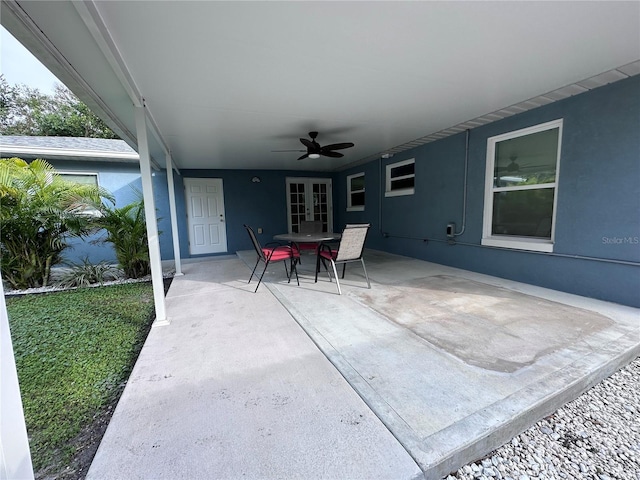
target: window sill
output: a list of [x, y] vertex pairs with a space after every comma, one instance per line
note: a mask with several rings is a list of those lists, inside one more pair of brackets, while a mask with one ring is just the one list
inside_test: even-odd
[[520, 250], [524, 250], [551, 253], [553, 251], [554, 244], [551, 240], [547, 240], [521, 237], [507, 238], [503, 237], [489, 237], [481, 239], [481, 245], [486, 246], [496, 247]]
[[398, 196], [413, 195], [414, 193], [414, 188], [409, 188], [411, 189], [406, 189], [390, 191], [386, 191], [385, 193], [385, 197], [393, 197]]
[[364, 211], [365, 209], [365, 207], [363, 206], [354, 206], [353, 207], [349, 207], [345, 210], [348, 212], [357, 211]]

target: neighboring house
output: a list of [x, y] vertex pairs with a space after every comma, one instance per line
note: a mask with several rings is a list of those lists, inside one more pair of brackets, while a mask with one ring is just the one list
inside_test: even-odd
[[[307, 208], [317, 210], [316, 219], [325, 221], [329, 230], [340, 231], [346, 223], [371, 222], [368, 247], [626, 305], [640, 306], [640, 76], [633, 77], [409, 150], [390, 158], [380, 159], [341, 171], [331, 173], [270, 170], [181, 170], [174, 180], [181, 258], [226, 254], [252, 248], [242, 224], [262, 228], [261, 241], [271, 241], [273, 235], [295, 229], [301, 213]], [[27, 156], [16, 147], [28, 145], [35, 151], [28, 158], [44, 157], [63, 173], [94, 176], [100, 185], [115, 193], [119, 207], [132, 199], [140, 185], [140, 173], [135, 154], [123, 142], [111, 140], [2, 137], [2, 155]], [[153, 184], [159, 220], [161, 259], [173, 259], [166, 170], [154, 171]], [[218, 190], [205, 200], [212, 206], [213, 222], [205, 235], [200, 225], [188, 223], [202, 204], [202, 184]], [[90, 253], [91, 260], [100, 258], [95, 246], [74, 244], [74, 258]]]

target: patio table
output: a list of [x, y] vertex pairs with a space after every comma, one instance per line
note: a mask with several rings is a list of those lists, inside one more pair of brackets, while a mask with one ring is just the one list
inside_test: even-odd
[[300, 243], [312, 243], [319, 244], [328, 241], [335, 241], [341, 239], [341, 234], [339, 233], [321, 232], [323, 233], [294, 233], [278, 234], [273, 237], [275, 240]]
[[[320, 233], [292, 233], [280, 234], [273, 236], [274, 240], [284, 241], [292, 243], [295, 242], [299, 250], [313, 250], [315, 255], [317, 255], [318, 249], [323, 242], [327, 242], [340, 240], [341, 233], [322, 232]], [[305, 244], [311, 246], [311, 248], [304, 248]], [[316, 270], [320, 269], [317, 261]]]

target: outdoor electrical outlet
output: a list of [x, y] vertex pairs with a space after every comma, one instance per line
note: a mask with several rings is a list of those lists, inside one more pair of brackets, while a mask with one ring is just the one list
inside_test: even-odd
[[447, 226], [446, 230], [446, 234], [448, 238], [452, 238], [454, 237], [455, 229], [455, 223], [449, 223]]
[[260, 227], [257, 229], [257, 233], [260, 234], [264, 233], [263, 232], [263, 228], [261, 227]]

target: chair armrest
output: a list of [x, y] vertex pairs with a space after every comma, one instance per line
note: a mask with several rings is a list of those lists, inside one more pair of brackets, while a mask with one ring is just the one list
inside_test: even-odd
[[300, 248], [297, 242], [293, 241], [291, 241], [290, 243], [289, 241], [290, 248], [291, 248], [293, 253], [300, 255]]
[[321, 251], [328, 251], [330, 256], [332, 256], [333, 252], [331, 246], [326, 243], [323, 242], [319, 245], [318, 250], [318, 255], [319, 255]]

